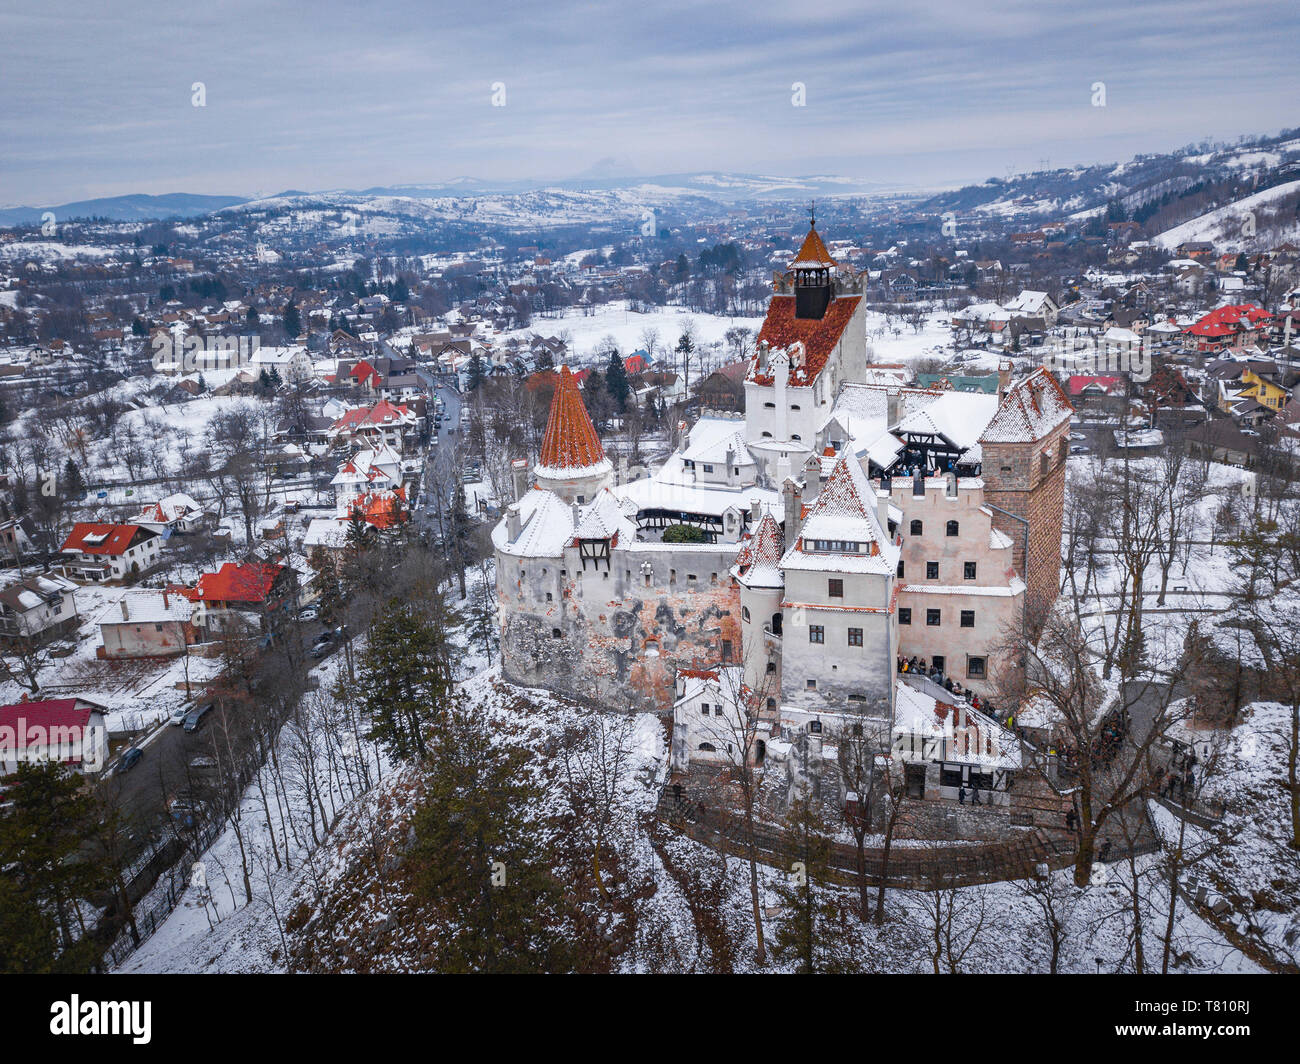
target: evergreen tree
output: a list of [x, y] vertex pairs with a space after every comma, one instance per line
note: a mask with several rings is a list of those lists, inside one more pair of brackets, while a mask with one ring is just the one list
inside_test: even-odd
[[294, 340], [301, 332], [301, 323], [298, 309], [292, 298], [286, 305], [283, 313], [282, 324], [287, 337]]
[[481, 355], [476, 352], [471, 358], [467, 374], [467, 390], [472, 391], [477, 389], [483, 382], [486, 376], [486, 369]]
[[260, 325], [260, 317], [256, 307], [250, 304], [246, 313], [246, 323], [250, 326], [256, 327]]
[[[101, 885], [98, 866], [81, 855], [82, 842], [93, 829], [91, 802], [78, 775], [53, 762], [34, 764], [20, 763], [6, 798], [12, 803], [5, 816], [0, 816], [0, 868], [13, 885], [9, 889], [17, 900], [29, 902], [50, 915], [57, 928], [60, 953], [57, 966], [70, 970], [85, 970], [89, 965], [89, 943], [81, 944], [86, 931], [78, 903]], [[26, 949], [32, 940], [24, 939]]]
[[318, 616], [321, 622], [332, 629], [342, 622], [344, 597], [336, 566], [332, 558], [320, 547], [315, 547], [308, 562], [317, 574], [317, 585], [319, 592], [317, 603]]
[[614, 349], [611, 353], [606, 374], [606, 386], [620, 414], [626, 410], [628, 400], [631, 394], [631, 387], [629, 383], [624, 362], [618, 351]]
[[66, 460], [63, 472], [63, 482], [62, 487], [64, 497], [70, 499], [80, 499], [85, 493], [86, 487], [81, 471], [70, 455]]
[[834, 895], [824, 890], [830, 845], [815, 810], [805, 798], [793, 804], [787, 817], [783, 837], [785, 841], [784, 869], [774, 889], [781, 902], [782, 912], [771, 940], [771, 953], [777, 960], [794, 962], [799, 973], [806, 974], [839, 970], [843, 965], [834, 958], [834, 933], [831, 928]]
[[555, 879], [534, 812], [543, 799], [522, 750], [496, 738], [462, 698], [450, 705], [445, 718], [433, 731], [428, 773], [420, 804], [413, 818], [415, 844], [412, 851], [417, 895], [435, 908], [445, 926], [436, 962], [440, 972], [566, 972], [576, 968], [572, 929], [565, 926], [569, 910], [565, 886]]
[[372, 722], [369, 738], [382, 744], [392, 757], [425, 759], [428, 748], [427, 732], [432, 724], [444, 717], [453, 681], [444, 617], [439, 608], [423, 613], [411, 603], [392, 600], [372, 625], [360, 669], [360, 688], [364, 693], [363, 702]]

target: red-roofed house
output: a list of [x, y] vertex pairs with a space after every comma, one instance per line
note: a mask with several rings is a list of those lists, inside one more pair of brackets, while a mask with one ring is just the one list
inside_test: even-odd
[[124, 525], [77, 522], [60, 550], [64, 556], [63, 573], [70, 578], [91, 582], [118, 579], [145, 571], [159, 562], [162, 538], [156, 531], [137, 524]]
[[282, 610], [291, 592], [288, 566], [268, 563], [240, 563], [226, 562], [217, 573], [205, 573], [201, 575], [192, 596], [196, 606], [192, 621], [195, 626], [218, 632], [246, 626], [249, 620], [255, 620], [264, 628], [266, 619]]
[[79, 697], [58, 700], [26, 701], [0, 707], [0, 775], [8, 775], [17, 771], [19, 763], [61, 762], [84, 773], [101, 771], [107, 762], [109, 749], [104, 707]]
[[1239, 304], [1219, 307], [1205, 315], [1193, 325], [1184, 330], [1189, 342], [1196, 350], [1204, 352], [1231, 346], [1236, 347], [1254, 343], [1267, 336], [1273, 317], [1271, 313], [1254, 304]]
[[413, 441], [421, 426], [422, 419], [408, 405], [391, 403], [387, 400], [380, 400], [370, 407], [359, 407], [348, 411], [332, 425], [327, 434], [331, 442], [340, 440], [348, 442], [361, 441], [374, 449], [386, 444], [401, 452], [406, 444]]

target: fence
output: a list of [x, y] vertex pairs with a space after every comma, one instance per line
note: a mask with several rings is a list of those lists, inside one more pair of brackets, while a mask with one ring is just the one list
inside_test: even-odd
[[[886, 860], [883, 849], [867, 847], [863, 855], [864, 870], [875, 886], [884, 879], [886, 886], [913, 889], [947, 888], [1029, 877], [1043, 864], [1054, 870], [1073, 864], [1075, 853], [1073, 840], [1058, 837], [1038, 829], [1011, 841], [955, 846], [939, 842], [922, 847], [895, 844]], [[746, 825], [731, 816], [720, 822], [699, 803], [666, 787], [660, 797], [657, 814], [691, 839], [732, 856], [747, 857]], [[762, 824], [754, 824], [754, 845], [759, 862], [772, 867], [785, 868], [790, 848], [789, 840], [778, 830]], [[856, 847], [834, 841], [828, 845], [828, 878], [844, 885], [855, 885], [858, 866]]]
[[[136, 863], [128, 883], [128, 897], [132, 896], [143, 886], [142, 896], [157, 895], [145, 909], [135, 908], [133, 912], [135, 927], [134, 933], [127, 914], [115, 910], [105, 917], [98, 930], [103, 931], [106, 923], [119, 925], [116, 936], [101, 956], [100, 969], [106, 971], [119, 966], [155, 932], [178, 905], [189, 883], [189, 866], [193, 858], [215, 842], [221, 832], [222, 822], [214, 821], [199, 826], [185, 838], [175, 836], [162, 843]], [[163, 864], [162, 870], [155, 873], [152, 868], [157, 864]]]

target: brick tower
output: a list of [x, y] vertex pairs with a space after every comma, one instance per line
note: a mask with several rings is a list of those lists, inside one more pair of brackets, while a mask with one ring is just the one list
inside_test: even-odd
[[1015, 567], [1026, 581], [1029, 616], [1040, 615], [1056, 598], [1059, 588], [1068, 432], [1073, 409], [1056, 378], [1041, 368], [1022, 380], [1001, 390], [999, 408], [980, 439], [985, 498], [994, 508], [994, 526], [1013, 540]]

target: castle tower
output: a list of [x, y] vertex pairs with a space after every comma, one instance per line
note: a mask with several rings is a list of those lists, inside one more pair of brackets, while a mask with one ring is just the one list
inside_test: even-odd
[[814, 218], [799, 252], [790, 264], [795, 296], [795, 318], [807, 320], [822, 320], [833, 297], [831, 273], [837, 265], [830, 255], [816, 230]]
[[601, 489], [613, 483], [613, 466], [605, 455], [597, 433], [586, 410], [576, 379], [565, 365], [560, 370], [537, 465], [534, 470], [537, 487], [552, 491], [565, 502], [583, 504], [593, 499]]
[[1026, 580], [1029, 617], [1037, 616], [1053, 603], [1059, 591], [1066, 460], [1068, 449], [1068, 433], [1073, 409], [1059, 383], [1048, 371], [1041, 369], [1005, 389], [996, 414], [980, 438], [985, 501], [994, 507], [994, 527], [1008, 535], [1014, 543], [1014, 565]]
[[779, 481], [799, 468], [814, 450], [815, 438], [842, 382], [863, 380], [866, 364], [865, 306], [861, 292], [861, 278], [835, 263], [813, 222], [796, 256], [791, 260], [788, 272], [777, 279], [747, 372], [745, 386], [746, 418], [745, 441], [767, 477]]
[[774, 701], [779, 697], [782, 630], [783, 623], [781, 605], [785, 580], [778, 565], [785, 550], [782, 528], [768, 512], [758, 524], [756, 529], [742, 544], [731, 572], [740, 588], [742, 648], [745, 684], [750, 690]]

